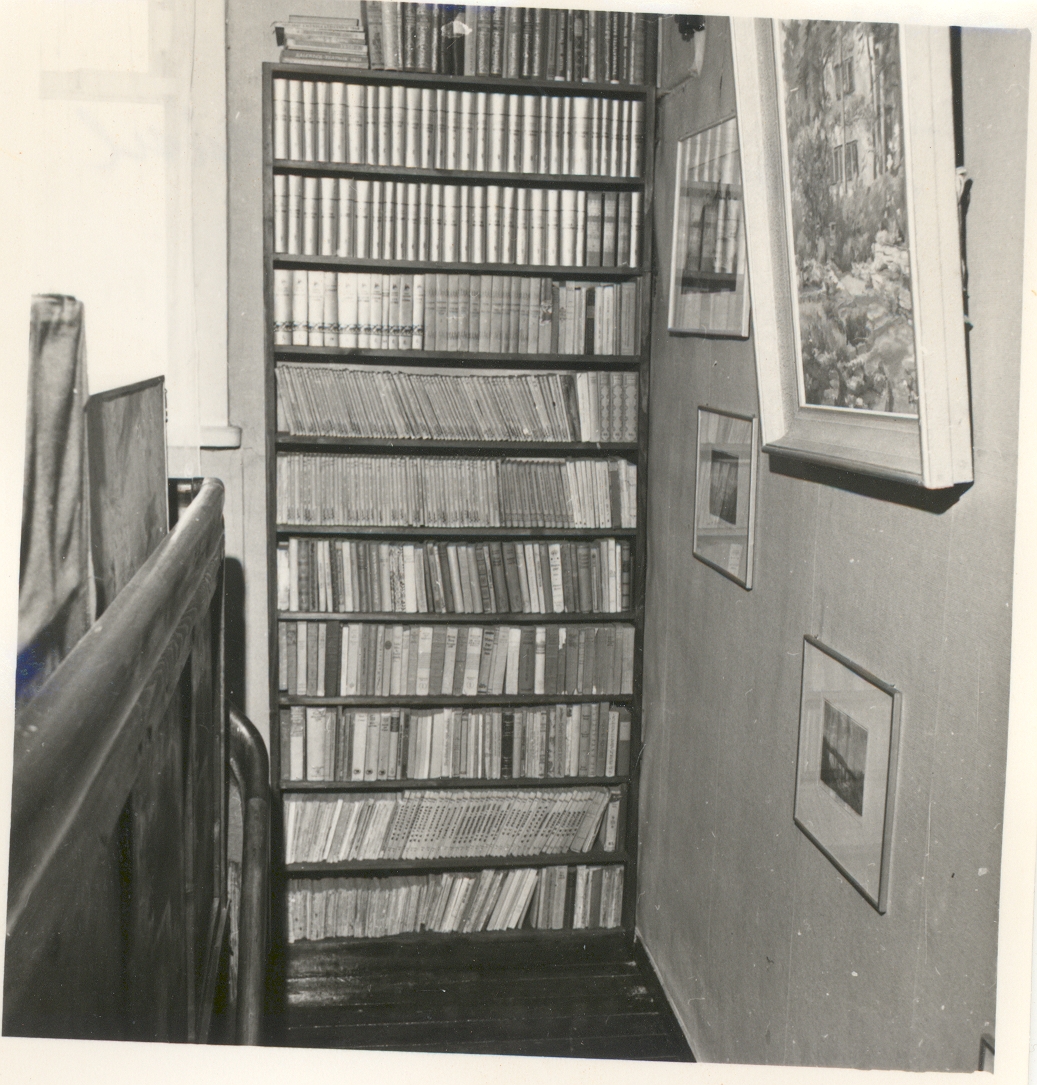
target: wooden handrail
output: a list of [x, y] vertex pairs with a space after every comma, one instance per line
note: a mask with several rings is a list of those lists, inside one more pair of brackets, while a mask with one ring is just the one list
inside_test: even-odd
[[[34, 977], [70, 935], [69, 916], [92, 873], [89, 856], [97, 855], [98, 840], [113, 841], [121, 815], [155, 743], [162, 742], [169, 714], [183, 704], [185, 671], [197, 646], [222, 637], [223, 484], [207, 478], [189, 508], [95, 624], [66, 657], [17, 720], [14, 748], [4, 1019], [25, 998], [33, 998]], [[206, 690], [212, 716], [207, 733], [218, 734], [222, 724], [222, 680], [202, 677], [212, 658], [204, 646], [193, 671], [196, 690]], [[198, 1031], [190, 1024], [185, 1039]], [[209, 937], [202, 929], [190, 937]]]
[[236, 1043], [254, 1045], [261, 1041], [263, 1011], [268, 958], [267, 940], [269, 889], [270, 793], [268, 757], [262, 737], [245, 715], [233, 705], [228, 704], [231, 769], [237, 781], [243, 816], [243, 840], [238, 948], [239, 955], [236, 1018]]

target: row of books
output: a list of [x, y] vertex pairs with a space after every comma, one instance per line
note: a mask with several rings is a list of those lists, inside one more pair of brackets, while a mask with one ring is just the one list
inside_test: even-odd
[[273, 345], [457, 352], [587, 355], [634, 355], [637, 351], [637, 282], [608, 283], [560, 282], [545, 278], [476, 274], [393, 274], [274, 269], [273, 275]]
[[457, 708], [418, 710], [399, 708], [374, 710], [329, 706], [295, 706], [280, 709], [282, 775], [288, 781], [373, 783], [406, 779], [505, 779], [624, 776], [629, 770], [631, 717], [628, 709], [603, 702], [526, 708], [473, 710]]
[[[391, 3], [364, 1], [363, 12], [372, 69], [420, 71], [458, 75], [481, 75], [574, 81], [642, 83], [645, 69], [644, 16], [640, 13], [531, 8]], [[281, 59], [306, 63], [321, 59], [319, 52], [285, 50]]]
[[622, 797], [620, 789], [603, 787], [557, 788], [544, 789], [488, 790], [414, 790], [376, 795], [363, 794], [286, 796], [284, 802], [285, 863], [289, 864], [474, 857], [483, 855], [494, 857], [586, 852], [594, 848], [612, 852], [622, 845], [619, 818]]
[[637, 267], [641, 252], [641, 193], [487, 185], [450, 184], [304, 176], [295, 173], [274, 175], [274, 252], [280, 254], [406, 261], [572, 267]]
[[292, 435], [490, 441], [587, 442], [636, 440], [637, 374], [633, 372], [519, 373], [414, 370], [282, 363], [277, 369], [278, 432]]
[[501, 540], [474, 543], [432, 542], [420, 544], [291, 537], [278, 543], [277, 558], [278, 611], [291, 613], [522, 614], [618, 613], [630, 610], [631, 543], [627, 540], [605, 539], [580, 541], [532, 542]]
[[643, 170], [644, 101], [594, 95], [510, 94], [458, 89], [440, 89], [274, 78], [273, 83], [273, 152], [275, 160], [536, 175], [638, 177]]
[[416, 932], [469, 933], [525, 928], [539, 930], [614, 928], [621, 924], [624, 866], [587, 865], [500, 869], [358, 878], [291, 879], [288, 886], [288, 942], [337, 938], [375, 938]]
[[281, 692], [296, 696], [398, 696], [561, 695], [628, 694], [632, 692], [634, 628], [626, 625], [532, 626], [430, 626], [283, 620], [278, 623], [279, 681]]
[[634, 528], [636, 519], [636, 465], [621, 459], [486, 459], [376, 455], [363, 456], [310, 453], [282, 453], [277, 456], [277, 522], [286, 525], [457, 527]]
[[282, 48], [281, 60], [285, 63], [330, 64], [360, 68], [370, 68], [367, 30], [358, 18], [328, 16], [292, 15], [286, 22], [273, 24], [277, 42]]

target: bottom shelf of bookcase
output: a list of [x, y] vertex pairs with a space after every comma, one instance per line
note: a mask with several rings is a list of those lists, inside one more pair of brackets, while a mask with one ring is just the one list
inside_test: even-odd
[[369, 956], [384, 956], [405, 955], [411, 960], [417, 950], [427, 954], [490, 951], [492, 947], [525, 944], [525, 952], [541, 943], [550, 943], [552, 954], [570, 948], [576, 949], [589, 944], [602, 949], [616, 949], [630, 945], [634, 937], [633, 926], [612, 928], [545, 930], [525, 929], [471, 933], [449, 932], [411, 932], [380, 937], [301, 939], [289, 944], [290, 955], [298, 961], [342, 954], [362, 953]]
[[616, 865], [626, 863], [629, 857], [624, 850], [612, 851], [596, 851], [527, 856], [487, 856], [402, 860], [398, 859], [358, 860], [342, 863], [293, 863], [283, 866], [287, 876], [316, 877], [345, 877], [378, 873], [393, 875], [411, 872], [474, 871], [491, 868], [536, 867], [559, 865]]

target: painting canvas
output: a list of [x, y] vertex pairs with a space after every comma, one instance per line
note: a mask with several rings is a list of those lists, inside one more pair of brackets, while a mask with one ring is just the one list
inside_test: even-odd
[[672, 252], [668, 327], [670, 331], [724, 336], [743, 337], [748, 336], [749, 298], [746, 264], [741, 162], [736, 117], [732, 117], [681, 139], [678, 145], [674, 242]]
[[802, 687], [795, 807], [795, 822], [879, 912], [886, 911], [900, 705], [900, 693], [811, 636], [804, 640]]
[[904, 149], [904, 124], [899, 35], [897, 24], [781, 20], [777, 25], [795, 291], [801, 404], [918, 416], [918, 389]]
[[693, 552], [696, 557], [748, 589], [752, 587], [753, 543], [755, 506], [755, 464], [757, 452], [757, 431], [755, 417], [701, 407], [698, 412], [697, 455], [698, 460]]

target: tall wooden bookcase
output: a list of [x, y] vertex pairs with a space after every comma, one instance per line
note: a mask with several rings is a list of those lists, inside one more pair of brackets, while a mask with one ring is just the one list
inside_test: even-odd
[[[448, 871], [622, 864], [624, 874], [618, 927], [572, 930], [572, 889], [562, 930], [522, 929], [492, 933], [408, 933], [396, 939], [465, 939], [632, 940], [635, 920], [639, 749], [641, 744], [642, 656], [645, 580], [654, 115], [655, 21], [645, 17], [645, 82], [641, 84], [573, 82], [294, 65], [264, 65], [263, 87], [264, 128], [263, 175], [265, 270], [269, 608], [272, 773], [277, 794], [286, 802], [397, 795], [409, 791], [446, 792], [462, 789], [505, 797], [517, 789], [607, 787], [620, 789], [623, 821], [619, 850], [512, 856], [285, 863], [285, 816], [274, 841], [274, 868], [283, 888], [282, 926], [287, 927], [287, 902], [297, 879], [370, 878]], [[328, 84], [337, 82], [362, 86], [483, 91], [495, 94], [584, 97], [641, 103], [644, 128], [640, 176], [486, 172], [291, 160], [274, 156], [274, 81], [280, 79]], [[303, 177], [409, 181], [641, 194], [640, 258], [636, 267], [451, 263], [293, 254], [275, 251], [275, 177], [279, 174]], [[637, 335], [633, 354], [488, 353], [475, 351], [371, 349], [274, 343], [275, 272], [281, 270], [530, 276], [570, 283], [637, 283]], [[429, 540], [470, 542], [487, 540], [562, 541], [608, 538], [631, 542], [630, 608], [625, 613], [593, 614], [284, 613], [278, 610], [278, 544], [292, 538], [423, 544]], [[334, 456], [495, 457], [621, 458], [637, 465], [636, 528], [409, 527], [287, 524], [278, 520], [278, 457], [314, 451]], [[634, 626], [634, 658], [631, 693], [388, 696], [304, 696], [284, 690], [285, 636], [279, 645], [279, 621], [319, 620], [361, 624], [545, 626], [593, 621]], [[637, 439], [633, 442], [522, 442], [360, 438], [292, 435], [278, 431], [277, 373], [285, 364], [328, 369], [345, 364], [370, 369], [405, 367], [408, 372], [466, 373], [637, 373]], [[291, 779], [289, 734], [291, 706], [349, 706], [360, 709], [513, 708], [605, 701], [630, 711], [630, 772], [624, 776], [487, 779], [451, 778], [360, 781]]]

